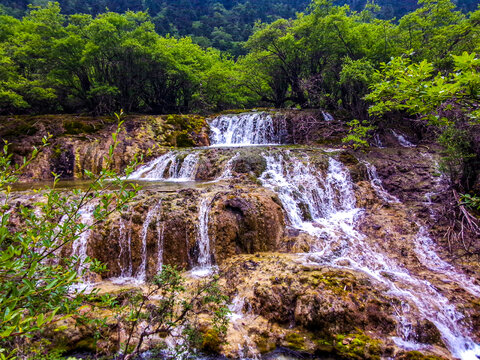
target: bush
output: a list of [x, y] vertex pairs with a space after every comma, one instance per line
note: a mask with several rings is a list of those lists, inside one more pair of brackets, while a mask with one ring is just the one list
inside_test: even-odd
[[[110, 148], [105, 160], [106, 167], [97, 175], [89, 172], [85, 174], [93, 181], [84, 193], [77, 190], [68, 193], [55, 188], [59, 178], [57, 175], [52, 187], [47, 189], [38, 197], [42, 199], [33, 204], [22, 204], [13, 199], [10, 185], [18, 181], [19, 176], [28, 164], [34, 160], [40, 150], [35, 148], [29, 159], [25, 159], [22, 165], [12, 165], [7, 143], [0, 154], [0, 190], [2, 201], [0, 214], [0, 360], [19, 357], [26, 351], [26, 339], [58, 321], [60, 317], [70, 317], [79, 309], [90, 296], [83, 291], [73, 291], [71, 286], [80, 282], [82, 275], [88, 271], [101, 271], [105, 268], [96, 261], [75, 256], [59, 259], [61, 250], [73, 242], [112, 213], [121, 209], [137, 194], [138, 187], [128, 184], [113, 171], [107, 170], [112, 162], [118, 142], [117, 137], [121, 129], [122, 121], [113, 135], [114, 143]], [[87, 207], [94, 207], [92, 224], [81, 224], [81, 212]], [[136, 164], [135, 160], [126, 170], [127, 175], [132, 172]], [[112, 185], [119, 189], [114, 192], [104, 191]], [[48, 139], [44, 137], [42, 147], [48, 146]]]

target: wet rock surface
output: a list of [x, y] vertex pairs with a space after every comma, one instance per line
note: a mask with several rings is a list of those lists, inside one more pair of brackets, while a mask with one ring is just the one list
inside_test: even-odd
[[[402, 147], [390, 132], [382, 137], [387, 148], [373, 148], [363, 154], [343, 149], [338, 142], [345, 130], [341, 123], [318, 118], [321, 113], [292, 111], [285, 114], [271, 113], [275, 130], [291, 143], [300, 142], [308, 145], [201, 148], [209, 144], [205, 123], [186, 137], [179, 124], [185, 119], [167, 118], [130, 119], [126, 124], [127, 132], [121, 135], [121, 146], [114, 166], [121, 170], [135, 154], [145, 154], [152, 146], [151, 160], [168, 153], [165, 147], [181, 140], [197, 148], [175, 150], [175, 161], [168, 163], [159, 179], [146, 187], [126, 210], [109, 218], [90, 233], [87, 239], [87, 255], [106, 263], [108, 271], [102, 275], [104, 281], [113, 278], [151, 279], [164, 263], [188, 270], [200, 267], [199, 259], [207, 239], [209, 244], [206, 264], [219, 266], [224, 291], [231, 299], [233, 316], [228, 332], [228, 344], [214, 350], [230, 358], [246, 358], [280, 349], [300, 357], [352, 359], [432, 359], [460, 357], [461, 353], [454, 353], [456, 342], [480, 342], [480, 274], [477, 262], [452, 261], [441, 240], [447, 226], [441, 215], [448, 183], [438, 174], [439, 151], [433, 146]], [[102, 158], [110, 143], [109, 135], [114, 125], [107, 123], [87, 136], [67, 134], [72, 125], [56, 134], [53, 148], [46, 151], [26, 176], [44, 180], [53, 169], [70, 178], [79, 178], [84, 170], [97, 171], [102, 167]], [[52, 127], [41, 120], [35, 127], [37, 133], [22, 138], [16, 146], [17, 157]], [[189, 173], [189, 183], [169, 178], [168, 169], [180, 171], [188, 154], [195, 154], [196, 160]], [[15, 193], [19, 203], [33, 202], [31, 192]], [[77, 343], [88, 336], [79, 330], [71, 335]], [[311, 119], [310, 128], [298, 128], [300, 119]], [[72, 245], [63, 248], [63, 256], [72, 256]]]

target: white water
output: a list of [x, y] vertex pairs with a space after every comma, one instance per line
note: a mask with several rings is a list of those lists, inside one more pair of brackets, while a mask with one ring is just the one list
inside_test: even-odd
[[382, 180], [378, 176], [375, 166], [366, 161], [361, 161], [366, 167], [368, 176], [371, 184], [377, 195], [384, 200], [389, 203], [400, 203], [400, 200], [386, 191], [383, 186]]
[[275, 123], [271, 115], [263, 113], [246, 113], [237, 115], [223, 115], [211, 120], [209, 124], [211, 132], [210, 135], [210, 141], [212, 146], [243, 146], [263, 144], [280, 144], [287, 133], [285, 123], [280, 121]]
[[245, 299], [241, 297], [237, 296], [232, 300], [232, 302], [228, 307], [230, 311], [229, 318], [231, 322], [235, 322], [239, 320], [244, 318], [243, 308], [245, 303]]
[[416, 147], [416, 145], [415, 145], [408, 140], [406, 138], [403, 134], [400, 134], [396, 132], [393, 130], [391, 130], [392, 133], [402, 147]]
[[197, 225], [197, 239], [199, 252], [197, 262], [199, 271], [210, 269], [212, 265], [211, 261], [210, 244], [210, 240], [208, 232], [209, 214], [211, 207], [211, 199], [208, 197], [204, 197], [200, 204], [199, 213], [198, 217], [199, 221]]
[[161, 209], [161, 202], [160, 202], [149, 209], [145, 218], [143, 225], [142, 232], [141, 237], [142, 235], [142, 244], [141, 263], [136, 273], [136, 280], [143, 283], [146, 279], [147, 265], [147, 241], [149, 226], [154, 216], [158, 216]]
[[472, 279], [464, 274], [459, 272], [450, 264], [441, 259], [435, 251], [436, 245], [431, 237], [430, 237], [426, 228], [421, 225], [415, 243], [415, 251], [420, 262], [429, 269], [446, 276], [450, 279], [450, 281], [461, 286], [466, 291], [477, 297], [480, 297], [480, 286], [473, 283]]
[[322, 111], [322, 114], [325, 121], [330, 122], [328, 121], [333, 121], [334, 119], [334, 117], [329, 113], [325, 111]]
[[328, 174], [325, 178], [319, 175], [317, 170], [310, 166], [308, 156], [300, 159], [288, 151], [284, 153], [270, 154], [264, 155], [267, 162], [267, 168], [260, 178], [263, 185], [276, 191], [282, 203], [291, 226], [319, 237], [333, 235], [340, 231], [352, 232], [354, 221], [362, 210], [354, 208], [355, 200], [351, 182], [345, 181], [349, 174], [338, 161], [330, 157]]
[[165, 224], [160, 222], [160, 218], [157, 221], [157, 236], [158, 234], [157, 249], [158, 253], [157, 254], [157, 272], [161, 272], [162, 270], [163, 263], [164, 259], [163, 260], [164, 248], [164, 240]]
[[[118, 264], [121, 271], [120, 277], [126, 278], [127, 277], [131, 277], [133, 270], [131, 248], [131, 237], [132, 233], [131, 228], [131, 218], [129, 225], [128, 230], [127, 230], [125, 222], [123, 219], [120, 219], [119, 235], [119, 244], [120, 250], [118, 260]], [[124, 259], [124, 263], [122, 265], [122, 259]]]
[[[397, 316], [399, 320], [399, 337], [394, 339], [398, 345], [413, 348], [422, 346], [413, 341], [408, 330], [411, 326], [405, 314], [430, 320], [440, 332], [444, 342], [454, 356], [465, 360], [475, 359], [480, 353], [480, 346], [469, 337], [469, 330], [462, 325], [462, 316], [450, 302], [428, 281], [422, 278], [417, 278], [399, 264], [373, 242], [367, 243], [365, 237], [355, 229], [355, 223], [362, 211], [356, 207], [353, 186], [347, 170], [337, 161], [331, 158], [325, 176], [310, 164], [308, 157], [300, 157], [288, 152], [266, 154], [267, 168], [261, 178], [263, 185], [275, 191], [283, 204], [290, 226], [306, 232], [317, 239], [307, 260], [323, 263], [333, 266], [345, 267], [365, 273], [388, 288], [387, 294], [414, 306], [413, 314], [403, 312]], [[416, 247], [417, 256], [423, 264], [450, 277], [464, 286], [472, 293], [477, 294], [478, 288], [464, 275], [459, 273], [450, 265], [441, 261], [435, 254], [425, 236]]]
[[239, 158], [240, 154], [237, 152], [232, 158], [227, 161], [221, 175], [215, 180], [227, 180], [232, 178], [233, 177], [232, 168], [235, 161]]
[[130, 181], [131, 180], [162, 181], [183, 182], [194, 180], [198, 164], [198, 154], [193, 153], [183, 156], [186, 154], [171, 151], [153, 160], [147, 164], [141, 167], [129, 176]]
[[76, 256], [78, 259], [78, 265], [77, 272], [79, 277], [85, 269], [84, 264], [87, 258], [88, 240], [91, 234], [91, 227], [94, 221], [94, 211], [97, 204], [89, 203], [79, 210], [79, 220], [85, 227], [79, 235], [72, 244], [72, 256]]
[[374, 145], [379, 148], [384, 148], [383, 144], [378, 133], [376, 133], [375, 135], [374, 133], [373, 140], [373, 145]]

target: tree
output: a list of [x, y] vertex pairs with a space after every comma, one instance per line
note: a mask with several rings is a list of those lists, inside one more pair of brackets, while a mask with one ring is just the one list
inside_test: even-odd
[[[120, 359], [130, 360], [138, 356], [145, 340], [151, 336], [158, 335], [165, 337], [175, 335], [174, 347], [167, 349], [164, 358], [173, 359], [187, 359], [195, 349], [214, 350], [222, 343], [227, 331], [229, 309], [227, 305], [228, 297], [222, 294], [218, 282], [219, 278], [217, 274], [208, 279], [198, 281], [194, 284], [186, 285], [186, 281], [175, 267], [163, 266], [161, 271], [149, 282], [145, 291], [141, 290], [130, 293], [124, 306], [117, 308], [119, 324], [125, 328], [127, 334], [126, 339], [120, 346]], [[206, 315], [211, 317], [207, 328], [201, 331], [199, 321], [201, 316]], [[153, 301], [154, 296], [159, 300]]]
[[[113, 135], [114, 143], [109, 150], [104, 169], [97, 175], [87, 172], [92, 182], [88, 189], [83, 192], [76, 190], [70, 193], [55, 189], [59, 177], [56, 177], [52, 188], [45, 190], [34, 204], [17, 202], [10, 186], [15, 183], [23, 169], [34, 160], [39, 150], [35, 149], [31, 157], [19, 165], [12, 164], [7, 143], [0, 154], [0, 189], [2, 197], [2, 205], [0, 209], [0, 351], [0, 359], [8, 359], [20, 355], [22, 341], [36, 332], [56, 322], [62, 317], [68, 317], [76, 312], [88, 295], [81, 291], [72, 291], [72, 286], [80, 282], [83, 275], [88, 271], [101, 270], [102, 266], [96, 261], [75, 256], [60, 258], [60, 252], [70, 245], [113, 212], [122, 209], [136, 194], [138, 187], [123, 180], [113, 171], [109, 170], [118, 144], [117, 137], [121, 129], [121, 121], [117, 130]], [[90, 224], [82, 223], [81, 213], [87, 207], [93, 208], [93, 219]], [[127, 175], [133, 171], [134, 162], [126, 170]], [[112, 186], [118, 187], [116, 191], [107, 191]], [[46, 138], [41, 146], [47, 146]]]
[[374, 115], [380, 115], [394, 111], [401, 111], [416, 117], [434, 127], [438, 130], [440, 143], [445, 146], [444, 166], [454, 184], [465, 191], [469, 191], [474, 183], [479, 170], [479, 162], [473, 143], [474, 124], [480, 123], [480, 105], [479, 101], [480, 87], [480, 61], [475, 53], [465, 53], [459, 56], [451, 55], [454, 63], [454, 68], [452, 72], [444, 74], [435, 69], [434, 65], [426, 60], [419, 63], [412, 63], [407, 57], [398, 57], [386, 64], [382, 64], [381, 69], [377, 74], [378, 80], [372, 87], [372, 91], [365, 99], [374, 102], [369, 111]]

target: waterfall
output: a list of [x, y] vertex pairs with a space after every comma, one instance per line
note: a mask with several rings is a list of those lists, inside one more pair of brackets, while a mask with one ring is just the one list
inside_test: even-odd
[[280, 144], [287, 134], [285, 122], [283, 121], [275, 122], [271, 115], [263, 113], [247, 113], [236, 115], [223, 115], [211, 120], [209, 124], [211, 132], [210, 139], [212, 146], [244, 146], [260, 144]]
[[141, 236], [142, 236], [142, 246], [141, 259], [141, 263], [137, 271], [136, 276], [137, 281], [143, 282], [146, 280], [147, 264], [147, 242], [148, 232], [149, 226], [154, 216], [158, 216], [161, 208], [161, 202], [160, 202], [149, 209], [146, 216], [143, 224]]
[[161, 181], [183, 182], [188, 181], [194, 181], [199, 158], [197, 153], [185, 155], [185, 153], [179, 153], [171, 151], [153, 160], [132, 173], [128, 178], [130, 180]]
[[267, 169], [261, 176], [260, 180], [264, 186], [273, 190], [278, 194], [286, 213], [290, 226], [318, 236], [330, 236], [342, 229], [348, 232], [352, 232], [354, 221], [361, 211], [355, 208], [355, 198], [351, 182], [347, 181], [349, 174], [337, 160], [330, 158], [327, 177], [320, 176], [315, 168], [310, 165], [308, 157], [304, 155], [301, 160], [288, 151], [284, 153], [270, 154], [264, 154], [267, 164]]
[[421, 225], [415, 242], [415, 253], [422, 264], [429, 269], [441, 274], [445, 275], [453, 282], [458, 284], [466, 291], [477, 297], [480, 297], [480, 286], [474, 284], [471, 279], [462, 273], [457, 272], [453, 266], [440, 258], [435, 251], [436, 246], [432, 238], [430, 237], [426, 228]]
[[80, 277], [85, 269], [84, 263], [87, 258], [87, 254], [88, 240], [91, 234], [91, 227], [94, 222], [94, 211], [97, 205], [93, 203], [88, 203], [81, 208], [78, 212], [80, 216], [79, 218], [80, 222], [84, 225], [84, 228], [73, 242], [72, 245], [72, 256], [76, 256], [79, 262], [77, 272]]
[[416, 147], [416, 145], [415, 145], [408, 140], [406, 138], [403, 134], [400, 134], [396, 132], [392, 129], [391, 131], [394, 136], [402, 147]]
[[[327, 172], [325, 176], [314, 167], [306, 155], [297, 156], [287, 152], [264, 154], [268, 167], [260, 179], [264, 186], [276, 192], [285, 210], [289, 225], [307, 233], [317, 240], [306, 260], [363, 272], [388, 288], [387, 294], [399, 299], [403, 302], [413, 304], [422, 317], [432, 322], [440, 332], [444, 342], [453, 355], [462, 359], [475, 359], [480, 352], [480, 347], [468, 336], [469, 331], [461, 322], [463, 317], [449, 301], [433, 284], [422, 278], [417, 278], [392, 258], [376, 242], [368, 242], [364, 235], [355, 229], [355, 221], [363, 211], [356, 208], [353, 186], [348, 172], [338, 160], [330, 158]], [[475, 285], [463, 275], [459, 275], [451, 265], [441, 261], [431, 248], [432, 244], [421, 234], [416, 250], [421, 263], [434, 270], [448, 275], [455, 281], [459, 282], [473, 294], [478, 294], [479, 287]], [[403, 314], [399, 317], [399, 333], [401, 337], [394, 339], [399, 346], [420, 347], [411, 338], [408, 322]], [[409, 312], [407, 305], [403, 313]]]
[[373, 137], [373, 145], [379, 148], [384, 148], [383, 144], [378, 133], [375, 133]]
[[191, 271], [194, 276], [203, 276], [207, 275], [211, 273], [212, 267], [210, 247], [210, 240], [208, 232], [209, 217], [209, 213], [211, 209], [211, 200], [208, 196], [203, 198], [200, 204], [198, 216], [197, 233], [198, 253], [197, 264], [198, 266]]
[[235, 161], [239, 158], [240, 154], [237, 152], [233, 157], [228, 160], [225, 166], [221, 175], [215, 180], [226, 180], [231, 179], [233, 175], [232, 172], [232, 168]]
[[383, 186], [382, 180], [379, 177], [376, 170], [376, 167], [372, 164], [366, 161], [361, 161], [366, 167], [368, 176], [371, 184], [377, 195], [385, 201], [389, 203], [400, 203], [400, 200], [386, 191]]
[[[132, 253], [131, 244], [132, 232], [132, 228], [133, 208], [130, 217], [129, 223], [127, 228], [124, 220], [120, 218], [119, 237], [119, 244], [120, 250], [118, 263], [121, 271], [120, 278], [131, 278], [133, 274]], [[126, 259], [122, 265], [122, 259], [126, 258]]]
[[334, 117], [329, 113], [325, 111], [322, 111], [322, 115], [325, 121], [330, 122], [328, 121], [333, 121], [334, 119]]
[[157, 233], [158, 237], [157, 246], [157, 273], [161, 272], [162, 270], [163, 263], [164, 259], [163, 260], [164, 246], [164, 234], [165, 228], [164, 223], [161, 223], [159, 219], [157, 222]]

